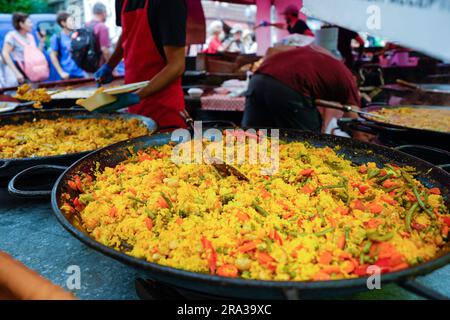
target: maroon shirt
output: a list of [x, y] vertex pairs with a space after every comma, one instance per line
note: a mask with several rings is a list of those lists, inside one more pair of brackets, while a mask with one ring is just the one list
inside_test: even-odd
[[344, 104], [348, 104], [360, 106], [360, 98], [356, 83], [352, 74], [344, 64], [333, 57], [325, 53], [319, 52], [310, 46], [293, 49], [275, 54], [266, 59], [259, 68], [256, 73], [264, 74], [274, 78], [303, 95], [315, 99], [320, 99], [334, 101]]

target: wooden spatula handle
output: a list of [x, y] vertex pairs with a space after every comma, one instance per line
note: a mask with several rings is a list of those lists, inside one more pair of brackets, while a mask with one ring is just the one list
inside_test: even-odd
[[396, 82], [398, 84], [405, 87], [413, 89], [420, 89], [420, 87], [416, 84], [409, 82], [406, 81], [401, 79], [397, 79]]

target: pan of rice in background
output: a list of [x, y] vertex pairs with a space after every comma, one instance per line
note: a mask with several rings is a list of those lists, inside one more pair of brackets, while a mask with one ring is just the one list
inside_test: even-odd
[[[41, 164], [68, 165], [95, 150], [117, 142], [152, 133], [157, 130], [157, 125], [153, 120], [146, 117], [125, 113], [103, 114], [89, 113], [84, 110], [56, 109], [49, 110], [30, 111], [0, 114], [0, 181], [9, 179], [26, 168]], [[97, 125], [102, 129], [93, 131]]]
[[449, 193], [449, 174], [441, 169], [417, 158], [395, 150], [350, 139], [293, 130], [280, 130], [279, 171], [273, 175], [264, 175], [260, 165], [240, 164], [235, 167], [249, 179], [245, 181], [232, 174], [223, 177], [211, 164], [175, 164], [169, 159], [175, 144], [167, 133], [133, 139], [98, 150], [77, 161], [60, 176], [52, 191], [52, 207], [58, 220], [66, 230], [89, 247], [130, 266], [145, 270], [150, 278], [173, 287], [220, 297], [243, 298], [307, 298], [330, 297], [368, 290], [367, 281], [374, 271], [381, 272], [381, 284], [395, 283], [430, 298], [443, 298], [439, 294], [423, 287], [413, 279], [449, 264], [450, 259], [448, 237], [450, 218], [448, 209]]
[[408, 144], [432, 146], [445, 150], [449, 150], [448, 142], [450, 138], [450, 106], [406, 105], [393, 106], [372, 104], [361, 110], [366, 112], [380, 115], [386, 119], [365, 116], [363, 114], [360, 119], [340, 120], [339, 124], [342, 129], [346, 129], [357, 130], [381, 136], [385, 140], [390, 140], [398, 142], [398, 144]]

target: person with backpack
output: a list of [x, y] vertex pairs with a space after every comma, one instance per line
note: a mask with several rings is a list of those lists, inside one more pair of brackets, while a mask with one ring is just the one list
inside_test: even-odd
[[44, 38], [41, 38], [38, 46], [32, 34], [33, 24], [28, 15], [23, 13], [14, 13], [12, 19], [12, 23], [15, 30], [11, 31], [6, 34], [2, 51], [3, 59], [16, 76], [18, 83], [24, 83], [27, 78], [29, 81], [36, 82], [46, 80], [49, 76], [49, 66], [42, 50], [44, 46]]
[[72, 78], [83, 78], [86, 74], [75, 62], [72, 58], [71, 53], [71, 37], [74, 27], [74, 19], [68, 12], [60, 12], [57, 16], [56, 21], [62, 30], [58, 33], [54, 34], [51, 39], [51, 44], [50, 46], [51, 50], [50, 57], [52, 62], [60, 77], [64, 80]]
[[111, 54], [111, 42], [109, 34], [109, 30], [105, 23], [107, 19], [107, 10], [105, 5], [100, 2], [96, 2], [93, 7], [93, 17], [91, 21], [86, 24], [87, 27], [92, 27], [93, 29], [96, 40], [101, 53], [101, 57], [99, 66], [106, 62], [110, 58]]
[[99, 2], [93, 6], [93, 19], [83, 27], [73, 32], [71, 44], [71, 54], [73, 59], [80, 68], [87, 72], [92, 73], [94, 72], [109, 59], [111, 43], [108, 28], [105, 24], [107, 17], [107, 13], [105, 5]]
[[113, 80], [112, 71], [122, 59], [124, 59], [125, 69], [125, 84], [134, 83], [148, 80], [150, 84], [134, 93], [118, 95], [117, 102], [104, 106], [105, 110], [116, 110], [128, 107], [128, 112], [147, 116], [155, 120], [160, 127], [186, 127], [186, 122], [180, 114], [184, 109], [184, 95], [181, 83], [181, 78], [185, 69], [185, 56], [187, 13], [187, 5], [185, 0], [116, 0], [116, 24], [122, 27], [122, 33], [112, 56], [94, 75], [97, 82], [102, 83], [108, 83]]

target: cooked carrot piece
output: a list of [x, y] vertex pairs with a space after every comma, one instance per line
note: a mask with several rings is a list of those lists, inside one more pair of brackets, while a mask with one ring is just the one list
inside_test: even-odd
[[368, 207], [371, 213], [375, 214], [379, 214], [380, 213], [383, 211], [383, 206], [378, 203], [374, 202], [370, 204], [369, 203]]
[[146, 226], [149, 231], [151, 231], [153, 227], [153, 221], [150, 217], [146, 217], [144, 221], [145, 221]]
[[346, 248], [345, 247], [346, 240], [345, 235], [341, 235], [343, 236], [339, 237], [338, 242], [337, 244], [338, 248], [342, 249]]
[[441, 195], [441, 192], [439, 188], [431, 188], [429, 191], [429, 193], [436, 195]]
[[322, 264], [326, 264], [324, 265], [330, 264], [333, 258], [332, 252], [326, 251], [319, 257], [319, 263]]
[[242, 253], [248, 252], [256, 249], [256, 243], [252, 241], [251, 241], [243, 244], [238, 250]]
[[238, 275], [238, 268], [235, 266], [231, 264], [225, 264], [227, 265], [220, 266], [217, 270], [217, 275], [228, 277], [237, 277]]
[[312, 279], [315, 281], [324, 281], [332, 279], [330, 278], [332, 277], [328, 274], [324, 272], [320, 271], [314, 275]]

